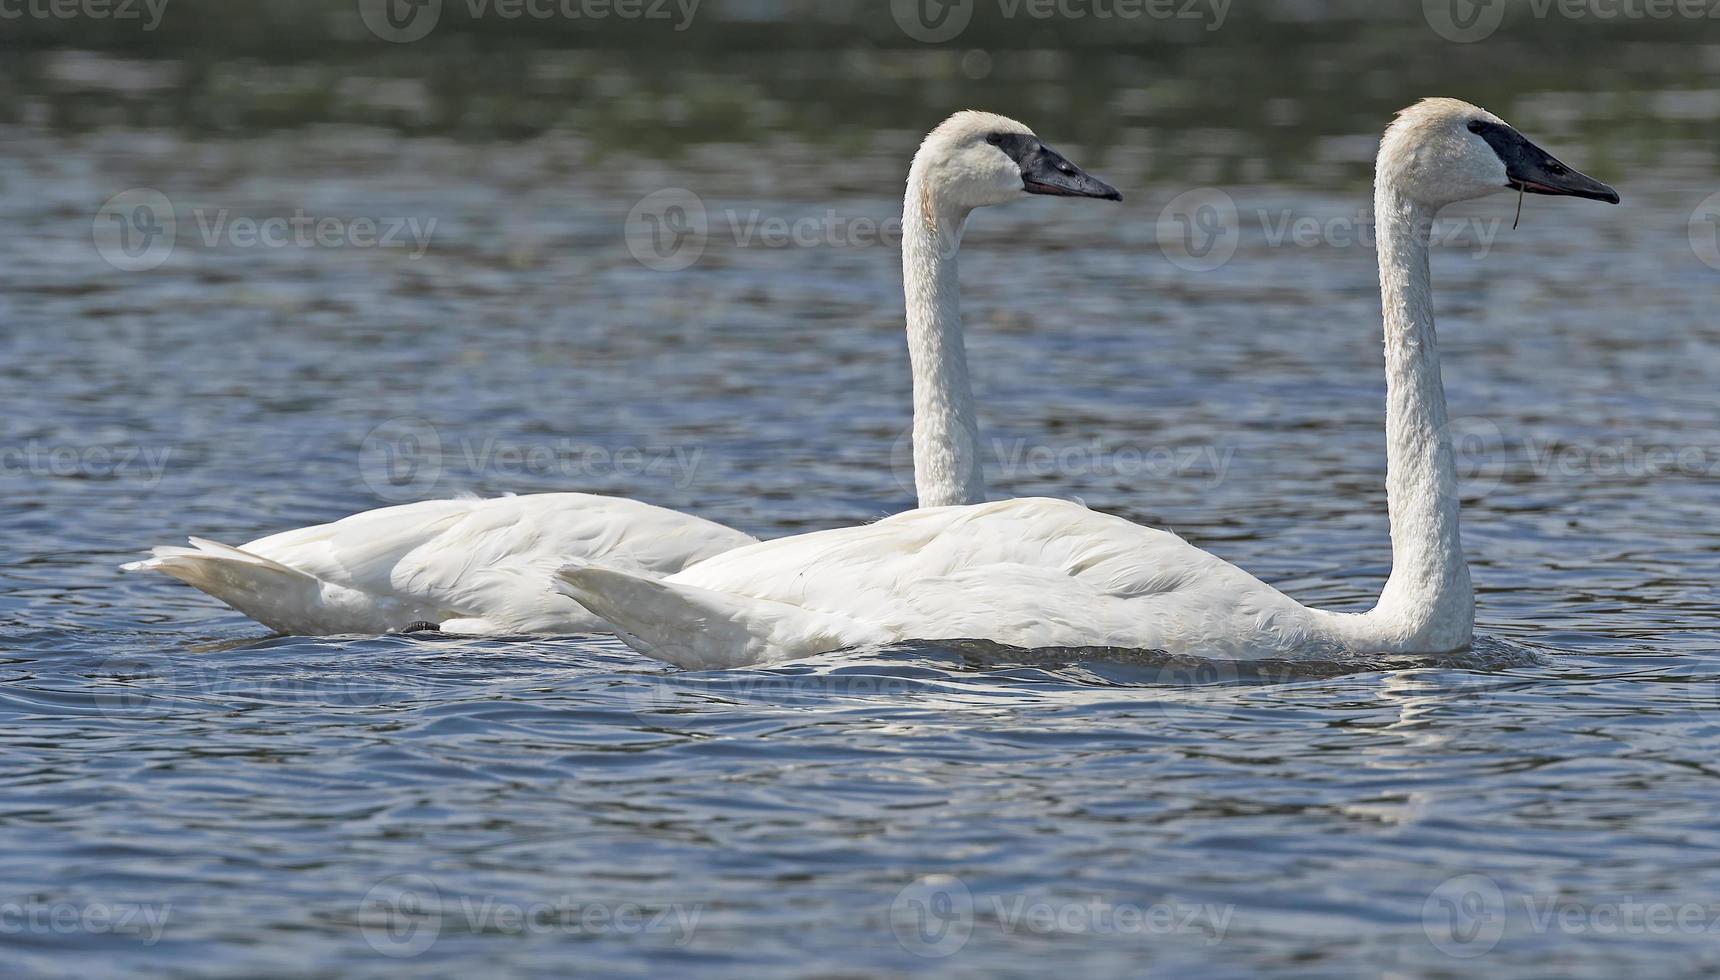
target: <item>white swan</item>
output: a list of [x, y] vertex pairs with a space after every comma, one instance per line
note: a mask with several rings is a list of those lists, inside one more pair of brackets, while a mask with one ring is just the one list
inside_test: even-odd
[[[607, 630], [609, 625], [551, 587], [551, 573], [568, 560], [594, 561], [636, 576], [662, 576], [756, 540], [726, 526], [632, 500], [579, 493], [555, 493], [492, 499], [437, 500], [377, 509], [330, 523], [271, 535], [236, 548], [194, 537], [190, 547], [156, 546], [152, 558], [122, 566], [126, 571], [156, 570], [194, 586], [276, 631], [297, 634], [365, 634], [398, 631], [425, 622], [461, 634], [553, 634]], [[1007, 203], [1031, 194], [1121, 199], [1115, 189], [1078, 169], [1019, 123], [990, 113], [958, 112], [929, 134], [912, 162], [904, 208], [903, 269], [913, 381], [916, 487], [922, 507], [977, 503], [985, 499], [975, 412], [962, 339], [956, 257], [968, 215], [977, 207]]]
[[904, 640], [985, 639], [1026, 648], [1107, 646], [1237, 658], [1341, 656], [1368, 653], [1442, 653], [1466, 648], [1473, 633], [1473, 593], [1459, 538], [1459, 499], [1435, 338], [1429, 267], [1429, 236], [1434, 217], [1445, 205], [1508, 189], [1618, 202], [1613, 189], [1567, 168], [1490, 113], [1465, 103], [1440, 98], [1404, 110], [1387, 132], [1378, 157], [1376, 199], [1387, 372], [1388, 498], [1393, 549], [1393, 571], [1374, 610], [1346, 615], [1308, 608], [1241, 570], [1166, 533], [1056, 500], [1031, 499], [909, 512], [869, 526], [795, 536], [730, 552], [657, 582], [594, 563], [576, 563], [557, 574], [561, 589], [620, 627], [624, 640], [648, 655], [690, 668], [733, 667]]

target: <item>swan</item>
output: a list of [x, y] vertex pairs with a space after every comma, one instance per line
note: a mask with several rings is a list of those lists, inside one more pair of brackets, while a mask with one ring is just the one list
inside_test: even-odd
[[1429, 253], [1432, 221], [1444, 206], [1506, 190], [1619, 202], [1612, 188], [1570, 169], [1488, 111], [1454, 99], [1431, 99], [1401, 111], [1384, 136], [1377, 161], [1375, 201], [1387, 371], [1388, 501], [1393, 568], [1376, 607], [1362, 614], [1310, 609], [1242, 570], [1172, 535], [1060, 500], [1026, 499], [918, 510], [865, 526], [799, 535], [729, 552], [661, 580], [648, 580], [598, 562], [572, 562], [557, 573], [558, 588], [618, 627], [623, 640], [644, 654], [694, 670], [743, 666], [908, 640], [983, 639], [1022, 648], [1115, 647], [1238, 659], [1336, 657], [1386, 653], [1437, 654], [1460, 651], [1472, 642], [1474, 596], [1459, 537], [1459, 497], [1434, 330]]
[[[723, 525], [633, 500], [582, 493], [548, 493], [487, 499], [433, 500], [376, 509], [330, 523], [270, 535], [237, 547], [192, 537], [189, 547], [157, 546], [150, 558], [121, 566], [126, 571], [156, 571], [192, 585], [279, 633], [311, 635], [386, 633], [430, 625], [460, 635], [549, 634], [606, 631], [609, 625], [551, 587], [552, 572], [569, 560], [586, 560], [642, 577], [663, 576], [757, 540]], [[1118, 190], [1078, 168], [1019, 122], [991, 113], [963, 110], [929, 133], [912, 161], [904, 204], [903, 267], [913, 394], [916, 491], [922, 507], [973, 504], [986, 500], [976, 416], [963, 343], [956, 255], [971, 211], [1037, 194], [1121, 200]]]

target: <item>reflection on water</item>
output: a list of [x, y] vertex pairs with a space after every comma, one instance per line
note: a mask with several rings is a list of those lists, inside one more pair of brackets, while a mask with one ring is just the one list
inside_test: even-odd
[[[669, 51], [502, 49], [480, 32], [362, 62], [302, 52], [285, 25], [280, 55], [247, 59], [185, 32], [138, 50], [30, 48], [5, 61], [7, 152], [0, 161], [0, 379], [4, 379], [0, 693], [0, 950], [24, 974], [136, 964], [191, 974], [487, 969], [657, 975], [664, 965], [726, 973], [1039, 972], [1050, 957], [1092, 975], [1207, 972], [1705, 974], [1719, 966], [1707, 917], [1670, 929], [1614, 914], [1633, 903], [1705, 910], [1720, 877], [1711, 859], [1720, 683], [1713, 378], [1720, 366], [1703, 214], [1717, 183], [1703, 43], [1651, 32], [1595, 58], [1593, 35], [1550, 24], [1569, 44], [1428, 45], [1389, 19], [1266, 30], [1240, 14], [1218, 38], [1108, 46], [1081, 34], [990, 46], [983, 78], [961, 51], [859, 40], [763, 57], [696, 39]], [[1364, 609], [1386, 574], [1378, 301], [1365, 215], [1368, 156], [1390, 109], [1436, 89], [1483, 100], [1571, 163], [1619, 186], [1625, 207], [1531, 199], [1518, 232], [1507, 197], [1459, 208], [1436, 261], [1446, 377], [1458, 430], [1482, 640], [1462, 661], [1238, 667], [1111, 651], [1015, 652], [963, 644], [878, 651], [747, 672], [673, 673], [602, 640], [275, 639], [187, 587], [114, 572], [142, 548], [192, 531], [230, 542], [415, 495], [580, 489], [627, 493], [771, 535], [868, 520], [910, 504], [900, 451], [908, 400], [896, 252], [826, 230], [888, 225], [918, 128], [969, 101], [1017, 113], [1127, 195], [1116, 209], [1042, 200], [978, 215], [962, 259], [971, 351], [997, 494], [1055, 494], [1175, 530], [1313, 604]], [[708, 224], [685, 268], [657, 272], [623, 234], [636, 203], [672, 187], [692, 195]], [[1177, 265], [1157, 232], [1166, 206], [1203, 187], [1224, 191], [1227, 261]], [[332, 243], [257, 244], [241, 229], [299, 215], [335, 221]], [[140, 187], [166, 195], [146, 222], [98, 230], [104, 202]], [[359, 219], [419, 229], [423, 251], [363, 242]], [[770, 222], [815, 229], [810, 245], [760, 238]], [[91, 909], [129, 915], [127, 927], [91, 925]]]

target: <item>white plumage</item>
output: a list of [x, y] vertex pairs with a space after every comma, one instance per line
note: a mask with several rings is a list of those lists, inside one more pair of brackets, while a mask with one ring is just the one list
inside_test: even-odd
[[983, 639], [1024, 648], [1106, 646], [1136, 649], [1194, 650], [1234, 657], [1307, 654], [1321, 624], [1335, 617], [1302, 607], [1282, 593], [1168, 532], [1141, 526], [1063, 500], [1022, 499], [971, 506], [923, 509], [868, 525], [802, 535], [731, 551], [661, 581], [647, 581], [620, 570], [584, 564], [567, 567], [558, 575], [562, 590], [619, 627], [630, 644], [650, 656], [693, 669], [735, 667], [908, 639]]
[[1562, 166], [1484, 110], [1454, 100], [1431, 100], [1403, 112], [1381, 143], [1376, 198], [1387, 369], [1388, 496], [1394, 568], [1377, 606], [1364, 614], [1339, 614], [1308, 608], [1245, 572], [1169, 534], [1061, 501], [1037, 499], [929, 509], [893, 517], [870, 526], [803, 535], [734, 550], [657, 582], [587, 562], [566, 566], [557, 575], [561, 590], [618, 626], [626, 640], [641, 652], [689, 668], [733, 667], [903, 640], [983, 639], [1021, 647], [1119, 647], [1232, 658], [1325, 658], [1350, 654], [1443, 653], [1466, 648], [1473, 632], [1473, 594], [1458, 530], [1459, 502], [1434, 330], [1428, 248], [1433, 218], [1443, 206], [1515, 186], [1617, 201], [1611, 189]]
[[[331, 523], [271, 535], [236, 548], [193, 537], [191, 547], [157, 546], [152, 557], [123, 568], [161, 572], [201, 589], [278, 632], [305, 634], [380, 633], [427, 622], [461, 634], [559, 634], [607, 629], [610, 625], [551, 587], [552, 573], [566, 562], [588, 562], [644, 579], [671, 574], [706, 558], [756, 541], [749, 535], [705, 520], [627, 499], [568, 493], [501, 498], [428, 501], [370, 511]], [[961, 112], [930, 133], [912, 162], [904, 208], [904, 285], [914, 390], [916, 488], [922, 504], [976, 503], [985, 499], [976, 420], [963, 343], [956, 257], [972, 209], [1021, 199], [1027, 192], [1116, 197], [1116, 192], [1032, 139], [1032, 132], [1018, 122], [987, 113]], [[998, 147], [1004, 137], [1014, 139], [1019, 160]]]
[[546, 587], [547, 576], [568, 559], [585, 558], [644, 575], [668, 575], [700, 560], [757, 541], [749, 535], [706, 520], [632, 500], [576, 492], [487, 499], [434, 500], [367, 511], [338, 521], [263, 537], [235, 549], [193, 537], [191, 548], [157, 546], [153, 558], [125, 566], [127, 570], [156, 570], [208, 592], [261, 623], [285, 634], [383, 633], [428, 621], [449, 631], [475, 634], [580, 632], [604, 629], [605, 623]]

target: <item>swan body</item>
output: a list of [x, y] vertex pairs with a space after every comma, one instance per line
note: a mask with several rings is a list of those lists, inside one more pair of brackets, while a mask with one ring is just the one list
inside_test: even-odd
[[985, 639], [1020, 647], [1111, 646], [1243, 659], [1452, 652], [1468, 647], [1473, 631], [1473, 593], [1458, 531], [1459, 501], [1432, 315], [1428, 232], [1444, 205], [1508, 189], [1618, 201], [1610, 187], [1568, 169], [1487, 111], [1455, 100], [1428, 100], [1402, 113], [1381, 142], [1376, 193], [1387, 377], [1388, 495], [1393, 548], [1393, 571], [1374, 610], [1346, 615], [1308, 608], [1240, 569], [1172, 535], [1062, 501], [1035, 499], [921, 510], [870, 525], [802, 535], [737, 549], [655, 582], [589, 562], [572, 563], [557, 573], [558, 588], [617, 626], [626, 642], [645, 654], [689, 668], [734, 667], [904, 640]]
[[1021, 648], [1102, 647], [1190, 651], [1233, 657], [1304, 655], [1345, 634], [1341, 617], [1303, 607], [1279, 591], [1166, 531], [1145, 527], [1064, 500], [1031, 498], [912, 511], [867, 526], [810, 533], [728, 552], [661, 581], [650, 581], [620, 570], [583, 563], [559, 572], [561, 589], [624, 630], [624, 639], [645, 654], [691, 669], [728, 668], [909, 639], [984, 639]]
[[[593, 563], [642, 580], [664, 576], [757, 539], [719, 524], [628, 499], [560, 492], [494, 499], [436, 500], [377, 509], [330, 523], [267, 536], [236, 548], [194, 537], [190, 547], [157, 546], [151, 558], [122, 566], [127, 571], [158, 571], [192, 585], [278, 632], [311, 635], [392, 633], [424, 622], [463, 634], [556, 634], [610, 630], [614, 626], [552, 587], [553, 572], [567, 562]], [[976, 419], [962, 339], [956, 259], [967, 218], [978, 207], [1007, 203], [1031, 194], [1121, 199], [1116, 190], [1074, 166], [1018, 122], [987, 113], [961, 111], [929, 134], [912, 163], [904, 207], [903, 271], [914, 395], [916, 488], [922, 505], [974, 504], [986, 500]]]
[[487, 499], [433, 500], [372, 510], [331, 523], [282, 532], [234, 548], [194, 537], [190, 548], [158, 546], [152, 558], [125, 566], [126, 570], [159, 571], [216, 596], [244, 614], [281, 633], [313, 635], [386, 633], [429, 622], [449, 631], [476, 635], [595, 631], [607, 628], [603, 621], [544, 587], [546, 576], [571, 557], [599, 560], [638, 575], [665, 575], [757, 539], [719, 524], [634, 500], [580, 493], [554, 493]]

